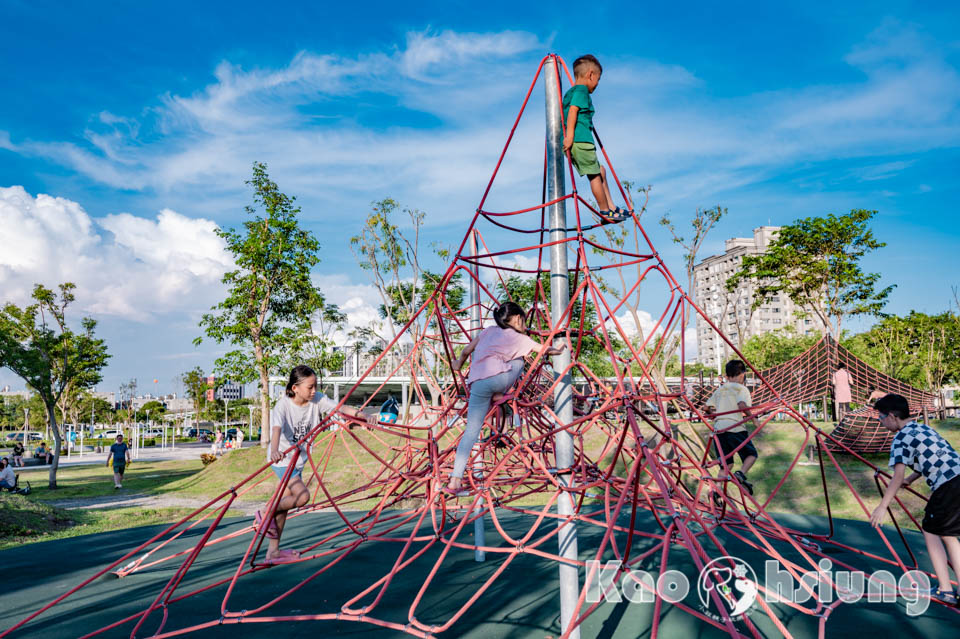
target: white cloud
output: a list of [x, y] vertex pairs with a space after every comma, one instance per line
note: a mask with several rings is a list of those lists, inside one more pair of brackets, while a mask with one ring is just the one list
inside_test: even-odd
[[77, 202], [42, 194], [33, 197], [20, 186], [0, 188], [0, 287], [5, 300], [26, 303], [35, 282], [52, 287], [67, 280], [76, 283], [77, 306], [85, 312], [141, 320], [152, 316], [185, 311], [191, 313], [209, 308], [211, 298], [220, 293], [220, 277], [232, 264], [223, 242], [214, 232], [215, 224], [210, 220], [189, 218], [168, 209], [161, 211], [154, 221], [124, 213], [93, 220]]

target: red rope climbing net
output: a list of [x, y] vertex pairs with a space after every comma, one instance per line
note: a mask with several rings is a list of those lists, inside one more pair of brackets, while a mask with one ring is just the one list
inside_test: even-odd
[[[879, 567], [905, 572], [919, 566], [901, 524], [918, 525], [910, 505], [898, 500], [891, 510], [897, 528], [874, 531], [885, 551], [872, 554], [845, 542], [834, 526], [830, 496], [846, 490], [867, 516], [872, 508], [833, 450], [848, 451], [880, 489], [890, 476], [816, 427], [795, 409], [794, 398], [758, 375], [754, 406], [760, 426], [749, 435], [763, 454], [763, 435], [783, 428], [800, 435], [796, 453], [773, 471], [781, 478], [768, 494], [751, 495], [728, 477], [728, 469], [716, 456], [701, 401], [708, 390], [683, 376], [686, 329], [699, 309], [667, 268], [640, 222], [644, 204], [621, 226], [607, 224], [578, 190], [548, 202], [542, 184], [540, 201], [508, 213], [484, 208], [545, 64], [569, 73], [561, 58], [551, 55], [541, 61], [460, 248], [438, 287], [373, 364], [390, 369], [379, 391], [398, 378], [408, 383], [409, 402], [396, 424], [365, 425], [335, 412], [311, 430], [304, 477], [312, 499], [291, 518], [325, 510], [340, 523], [300, 548], [300, 562], [315, 567], [306, 578], [293, 578], [285, 567], [264, 565], [264, 529], [224, 530], [228, 509], [274, 476], [267, 465], [0, 634], [5, 637], [44, 619], [41, 615], [110, 572], [127, 578], [161, 566], [175, 568], [169, 580], [135, 613], [83, 636], [122, 632], [131, 636], [173, 637], [220, 625], [293, 621], [355, 621], [426, 637], [447, 632], [501, 580], [511, 580], [511, 566], [521, 555], [578, 566], [581, 588], [570, 633], [604, 603], [588, 600], [587, 582], [598, 578], [586, 561], [620, 561], [615, 583], [639, 566], [662, 573], [683, 560], [701, 569], [736, 544], [779, 562], [796, 580], [829, 554], [837, 570]], [[511, 274], [536, 279], [528, 324], [545, 345], [562, 338], [570, 345], [572, 357], [568, 370], [553, 370], [542, 351], [529, 355], [526, 369], [513, 391], [487, 415], [490, 434], [475, 447], [462, 496], [453, 499], [436, 491], [449, 474], [467, 409], [464, 378], [445, 363], [476, 334], [468, 319], [473, 308], [454, 303], [453, 287], [476, 284], [480, 292], [479, 307], [484, 320], [511, 291]], [[654, 594], [651, 636], [656, 638], [665, 604], [734, 636], [761, 637], [764, 623], [788, 637], [787, 617], [808, 616], [823, 634], [840, 600], [824, 601], [812, 587], [804, 604], [769, 595], [762, 584], [753, 617], [719, 617], [686, 600], [669, 604], [642, 579], [635, 586]], [[781, 504], [806, 444], [816, 442], [819, 450], [819, 487], [827, 505], [824, 531], [793, 529], [773, 514]], [[362, 591], [344, 593], [325, 585], [317, 610], [278, 615], [278, 604], [302, 589], [317, 587], [326, 572], [374, 544], [382, 561]], [[562, 201], [572, 209], [572, 222], [560, 244], [570, 257], [570, 303], [558, 323], [551, 320], [544, 273], [550, 272], [546, 206]], [[442, 567], [478, 550], [485, 551], [492, 566], [484, 580], [468, 591], [444, 620], [423, 609], [426, 596], [444, 588]], [[201, 570], [203, 554], [228, 541], [246, 544], [229, 577], [186, 587], [186, 575]], [[598, 533], [596, 544], [580, 547], [580, 560], [565, 559], [557, 552], [557, 532], [563, 524]], [[177, 625], [177, 612], [213, 589], [222, 593], [221, 605], [202, 623]], [[253, 575], [265, 569], [284, 588], [242, 608], [237, 599]], [[549, 399], [565, 376], [574, 380], [574, 420], [564, 424]], [[560, 431], [571, 433], [576, 448], [573, 466], [558, 469], [554, 440]], [[348, 489], [333, 490], [331, 460], [346, 460], [357, 481]], [[642, 322], [641, 300], [653, 298], [655, 289], [667, 300], [651, 324]], [[397, 578], [417, 565], [427, 575], [420, 586], [404, 589]], [[381, 613], [385, 598], [407, 604], [406, 618], [397, 619]], [[472, 536], [473, 523], [481, 518], [492, 526], [487, 543], [478, 546]], [[663, 377], [664, 362], [675, 357], [682, 364], [679, 382]], [[573, 516], [557, 515], [556, 503], [566, 492], [575, 499]], [[634, 208], [601, 144], [602, 157], [623, 199]], [[715, 587], [708, 596], [716, 611], [729, 611], [729, 603]], [[273, 514], [290, 472], [280, 480], [266, 509]], [[343, 406], [370, 374], [369, 370], [339, 401]], [[199, 531], [199, 541], [179, 550], [176, 543]], [[507, 516], [524, 523], [520, 533], [502, 523]], [[465, 253], [470, 237], [477, 238], [478, 252]], [[561, 471], [572, 475], [571, 487], [557, 480]], [[650, 526], [638, 527], [640, 512], [649, 514]], [[516, 237], [530, 238], [531, 243], [517, 248]], [[569, 182], [577, 184], [568, 160]]]

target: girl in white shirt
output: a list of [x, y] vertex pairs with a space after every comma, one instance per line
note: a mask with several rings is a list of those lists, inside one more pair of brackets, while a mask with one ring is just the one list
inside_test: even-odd
[[[279, 399], [271, 412], [270, 420], [271, 438], [267, 456], [277, 477], [281, 480], [290, 470], [290, 477], [273, 517], [264, 530], [262, 511], [257, 511], [255, 519], [258, 532], [262, 530], [268, 539], [267, 564], [292, 563], [299, 559], [299, 552], [291, 549], [279, 549], [279, 542], [289, 510], [303, 506], [309, 501], [309, 493], [302, 479], [302, 471], [308, 456], [308, 444], [303, 438], [322, 421], [322, 416], [336, 408], [337, 403], [317, 391], [317, 376], [309, 366], [301, 365], [294, 368], [291, 372], [284, 396]], [[367, 416], [357, 409], [341, 406], [340, 413], [376, 424], [375, 415]], [[289, 468], [295, 458], [294, 469]]]

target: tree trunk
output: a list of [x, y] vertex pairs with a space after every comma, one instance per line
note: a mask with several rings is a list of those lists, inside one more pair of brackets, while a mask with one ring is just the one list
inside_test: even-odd
[[47, 418], [52, 431], [54, 439], [53, 456], [52, 464], [49, 472], [48, 485], [49, 489], [56, 489], [57, 485], [56, 476], [58, 468], [61, 448], [62, 448], [62, 438], [60, 433], [60, 429], [56, 421], [55, 406], [52, 402], [45, 402], [47, 414]]
[[260, 372], [260, 384], [261, 396], [260, 400], [261, 408], [261, 422], [260, 445], [265, 448], [270, 444], [270, 410], [269, 377], [267, 368], [263, 362], [263, 351], [261, 346], [257, 340], [254, 347], [256, 361]]

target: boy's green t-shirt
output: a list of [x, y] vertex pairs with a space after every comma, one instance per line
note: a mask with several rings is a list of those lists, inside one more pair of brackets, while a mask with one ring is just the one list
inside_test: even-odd
[[570, 106], [575, 106], [579, 108], [574, 134], [574, 142], [580, 142], [595, 143], [592, 131], [592, 121], [594, 110], [590, 93], [585, 85], [574, 85], [564, 94], [562, 106], [566, 123]]

